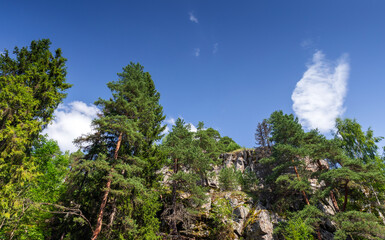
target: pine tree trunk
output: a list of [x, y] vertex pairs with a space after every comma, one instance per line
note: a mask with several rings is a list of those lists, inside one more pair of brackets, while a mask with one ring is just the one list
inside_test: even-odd
[[348, 197], [348, 185], [349, 181], [347, 181], [345, 185], [345, 195], [343, 207], [342, 211], [344, 212], [346, 208]]
[[[308, 199], [307, 195], [303, 189], [302, 193], [306, 203], [309, 207], [310, 203]], [[317, 236], [318, 240], [322, 240], [321, 234], [320, 233], [320, 229], [318, 225], [317, 230]], [[297, 169], [295, 165], [294, 168], [297, 178], [300, 181], [301, 180]], [[294, 163], [294, 160], [291, 161]]]
[[[302, 192], [304, 198], [307, 205], [310, 205], [310, 203], [306, 194], [304, 190]], [[294, 169], [298, 180], [301, 181], [298, 171], [295, 165], [294, 168]], [[294, 160], [291, 161], [294, 163]]]
[[[108, 197], [110, 190], [112, 179], [112, 173], [114, 169], [112, 168], [110, 171], [108, 178], [107, 184], [106, 185], [106, 189], [103, 196], [102, 203], [101, 203], [98, 217], [96, 227], [93, 233], [91, 240], [96, 240], [102, 228], [102, 223], [104, 210], [106, 206]], [[116, 160], [118, 156], [118, 152], [121, 144], [122, 138], [122, 133], [120, 133], [119, 136], [115, 151], [114, 156], [114, 160]]]
[[[333, 190], [331, 190], [329, 195], [335, 210], [337, 211], [335, 212], [340, 212], [340, 211], [337, 201], [333, 192]], [[322, 171], [323, 169], [323, 167], [320, 161], [321, 160], [317, 160], [317, 164], [318, 164], [319, 171]], [[326, 165], [325, 169], [329, 170], [329, 167], [327, 166]]]
[[330, 196], [335, 209], [336, 209], [337, 212], [340, 212], [340, 210], [334, 194], [332, 190], [330, 192]]
[[317, 236], [318, 240], [322, 240], [322, 237], [320, 231], [320, 227], [318, 224], [317, 229]]

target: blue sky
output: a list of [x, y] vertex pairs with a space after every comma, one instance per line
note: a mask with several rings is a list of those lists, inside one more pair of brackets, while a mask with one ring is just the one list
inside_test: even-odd
[[[182, 117], [188, 122], [195, 124], [202, 120], [208, 126], [218, 129], [222, 135], [229, 135], [241, 145], [248, 147], [254, 147], [254, 134], [257, 123], [268, 117], [273, 111], [278, 110], [302, 116], [302, 121], [310, 126], [323, 121], [312, 117], [321, 115], [330, 107], [343, 117], [355, 118], [366, 128], [371, 126], [376, 135], [385, 136], [384, 118], [385, 88], [385, 0], [331, 0], [317, 1], [313, 0], [215, 1], [154, 1], [17, 1], [0, 1], [0, 49], [11, 49], [15, 46], [27, 46], [33, 39], [50, 38], [53, 48], [61, 48], [66, 59], [68, 70], [67, 81], [75, 85], [68, 92], [62, 111], [70, 112], [78, 108], [79, 120], [94, 117], [95, 109], [90, 106], [98, 97], [107, 98], [111, 95], [105, 83], [117, 79], [116, 74], [131, 61], [141, 63], [152, 76], [158, 90], [161, 94], [161, 103], [169, 121], [173, 118]], [[305, 84], [296, 91], [307, 93], [295, 101], [302, 102], [302, 109], [294, 111], [292, 96], [299, 81]], [[315, 56], [323, 56], [321, 60], [312, 62]], [[338, 88], [338, 82], [346, 86]]]

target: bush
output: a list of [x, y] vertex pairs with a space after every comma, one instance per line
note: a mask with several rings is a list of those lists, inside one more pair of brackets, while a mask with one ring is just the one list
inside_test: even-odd
[[306, 223], [300, 218], [293, 218], [288, 221], [286, 226], [284, 229], [284, 235], [285, 239], [290, 240], [313, 240], [314, 238], [312, 235], [312, 230], [310, 226], [306, 225]]
[[239, 179], [238, 180], [242, 187], [242, 190], [247, 191], [251, 191], [256, 190], [259, 181], [257, 177], [255, 172], [254, 172], [248, 168], [246, 168], [243, 174], [240, 171], [239, 174]]
[[233, 239], [235, 238], [234, 231], [232, 227], [232, 209], [229, 199], [220, 198], [213, 202], [212, 208], [210, 212], [210, 217], [212, 220], [212, 226], [210, 230], [210, 234], [209, 239]]
[[229, 191], [236, 190], [239, 186], [239, 178], [237, 175], [237, 173], [234, 168], [228, 168], [226, 167], [222, 169], [221, 170], [219, 174], [219, 185], [221, 189], [225, 191]]

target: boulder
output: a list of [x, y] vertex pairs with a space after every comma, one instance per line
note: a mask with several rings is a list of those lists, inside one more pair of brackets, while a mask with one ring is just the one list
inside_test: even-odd
[[273, 240], [273, 225], [271, 217], [269, 211], [261, 209], [259, 210], [254, 210], [255, 212], [251, 215], [247, 221], [243, 231], [243, 236], [245, 240], [259, 239], [262, 240]]

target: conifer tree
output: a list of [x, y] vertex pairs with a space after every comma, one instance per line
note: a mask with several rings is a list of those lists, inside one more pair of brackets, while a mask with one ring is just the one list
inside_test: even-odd
[[266, 119], [265, 119], [261, 122], [263, 123], [258, 123], [255, 135], [255, 137], [257, 145], [261, 146], [262, 147], [267, 147], [270, 151], [271, 147], [270, 138], [271, 128], [270, 124], [268, 124]]
[[[376, 145], [382, 138], [373, 136], [373, 132], [369, 129], [367, 132], [363, 132], [360, 125], [354, 120], [346, 119], [337, 119], [336, 127], [337, 131], [335, 136], [334, 143], [340, 151], [335, 153], [329, 160], [332, 169], [321, 174], [320, 179], [325, 181], [327, 185], [325, 192], [331, 191], [338, 193], [335, 202], [337, 213], [334, 219], [337, 225], [336, 239], [344, 239], [347, 237], [371, 239], [383, 239], [385, 236], [385, 220], [383, 214], [384, 189], [385, 179], [383, 168], [384, 164], [378, 152], [378, 146]], [[366, 222], [357, 226], [354, 222]], [[380, 216], [382, 224], [376, 216]]]
[[[304, 132], [301, 125], [293, 115], [287, 115], [280, 111], [276, 111], [270, 116], [269, 121], [271, 127], [272, 155], [270, 158], [266, 158], [265, 161], [273, 166], [272, 173], [270, 177], [270, 185], [276, 193], [277, 197], [275, 206], [279, 206], [279, 210], [284, 212], [294, 208], [298, 211], [308, 212], [307, 219], [312, 219], [311, 223], [316, 231], [318, 239], [322, 239], [319, 228], [321, 222], [319, 216], [319, 211], [307, 211], [313, 208], [312, 204], [317, 204], [317, 200], [311, 202], [311, 195], [314, 194], [309, 181], [313, 174], [306, 166], [323, 157], [322, 153], [324, 138], [316, 131]], [[302, 197], [303, 201], [299, 203], [298, 198], [299, 193]]]
[[[99, 99], [96, 103], [102, 110], [101, 116], [93, 121], [94, 133], [80, 138], [75, 141], [79, 144], [83, 144], [86, 153], [85, 158], [78, 161], [70, 189], [75, 202], [84, 202], [86, 207], [84, 211], [88, 216], [93, 226], [92, 232], [83, 228], [74, 229], [69, 231], [69, 236], [73, 236], [96, 239], [101, 235], [105, 238], [143, 238], [151, 239], [155, 238], [159, 227], [159, 223], [155, 215], [159, 207], [156, 193], [152, 188], [157, 176], [156, 172], [161, 165], [160, 155], [154, 143], [161, 138], [164, 127], [161, 123], [164, 119], [162, 108], [159, 103], [159, 95], [149, 74], [143, 71], [143, 67], [139, 64], [131, 63], [124, 68], [122, 73], [118, 74], [120, 80], [108, 83], [108, 86], [112, 92], [112, 97], [108, 100]], [[89, 202], [85, 197], [97, 198]], [[78, 173], [84, 177], [78, 178]]]
[[0, 56], [0, 230], [15, 219], [19, 218], [24, 204], [26, 191], [29, 182], [33, 181], [36, 177], [37, 160], [31, 155], [33, 143], [52, 118], [53, 112], [66, 96], [65, 90], [72, 86], [65, 81], [66, 73], [65, 58], [63, 58], [60, 49], [55, 50], [54, 55], [49, 49], [51, 42], [47, 39], [32, 41], [30, 48], [24, 47], [20, 49], [16, 47], [13, 52], [15, 58], [6, 50]]
[[163, 145], [169, 156], [170, 161], [168, 166], [172, 169], [171, 184], [171, 194], [164, 210], [162, 216], [170, 227], [172, 236], [179, 237], [178, 224], [183, 224], [185, 229], [187, 228], [192, 217], [191, 211], [202, 203], [205, 197], [202, 186], [197, 184], [200, 178], [198, 166], [207, 160], [201, 148], [194, 143], [194, 135], [190, 130], [190, 126], [186, 124], [182, 119], [178, 118], [176, 122]]
[[272, 142], [274, 143], [271, 162], [274, 166], [273, 172], [271, 176], [278, 185], [281, 192], [288, 197], [294, 193], [301, 193], [306, 204], [310, 204], [307, 191], [310, 189], [310, 185], [307, 180], [308, 173], [304, 164], [305, 151], [304, 144], [305, 134], [297, 119], [292, 115], [286, 115], [281, 111], [277, 111], [272, 113], [269, 120], [272, 128], [271, 137]]
[[208, 186], [208, 182], [207, 175], [208, 171], [212, 168], [212, 165], [218, 162], [219, 156], [221, 152], [220, 147], [219, 141], [221, 137], [218, 131], [212, 128], [205, 129], [203, 121], [198, 123], [197, 131], [194, 135], [194, 143], [203, 153], [202, 157], [196, 160], [194, 167], [195, 171], [199, 174], [201, 178], [201, 182], [202, 186]]

